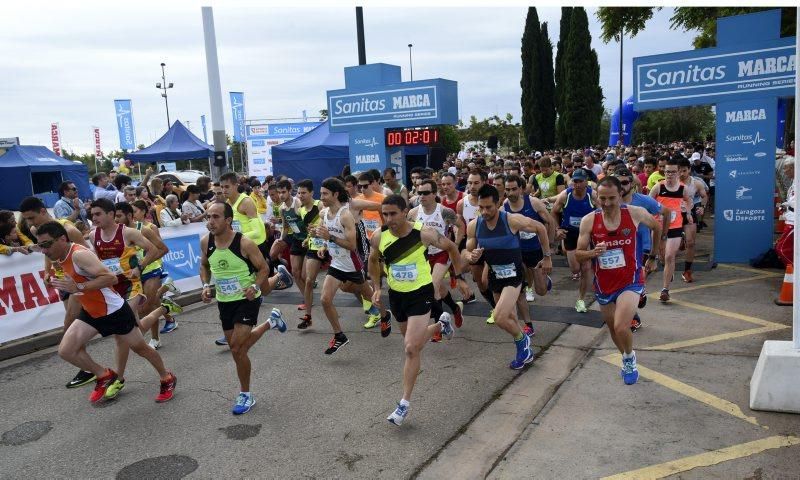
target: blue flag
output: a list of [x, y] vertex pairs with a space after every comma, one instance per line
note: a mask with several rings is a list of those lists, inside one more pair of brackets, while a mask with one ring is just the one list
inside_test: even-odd
[[244, 97], [244, 92], [229, 92], [232, 111], [233, 127], [233, 140], [237, 142], [241, 142], [245, 141], [245, 120]]
[[132, 151], [136, 149], [135, 138], [134, 123], [133, 121], [131, 99], [123, 99], [114, 101], [120, 141], [120, 149]]

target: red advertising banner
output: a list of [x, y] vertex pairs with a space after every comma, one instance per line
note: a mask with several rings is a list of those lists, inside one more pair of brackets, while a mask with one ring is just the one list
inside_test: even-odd
[[56, 155], [61, 156], [61, 147], [59, 127], [58, 123], [51, 123], [51, 135], [53, 151]]

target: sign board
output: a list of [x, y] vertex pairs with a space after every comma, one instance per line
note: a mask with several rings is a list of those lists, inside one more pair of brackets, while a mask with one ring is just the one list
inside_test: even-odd
[[120, 149], [125, 150], [132, 151], [136, 149], [134, 124], [132, 113], [132, 103], [130, 99], [119, 99], [114, 100], [120, 143]]
[[59, 127], [58, 123], [51, 123], [51, 130], [52, 150], [56, 155], [61, 156], [61, 143]]
[[243, 142], [245, 139], [245, 119], [244, 96], [244, 92], [229, 92], [232, 112], [233, 130], [233, 140], [236, 142]]
[[269, 175], [273, 175], [272, 162], [272, 147], [293, 139], [306, 133], [320, 126], [318, 122], [298, 123], [255, 124], [247, 125], [246, 130], [248, 169], [249, 175], [263, 178]]
[[0, 148], [9, 148], [16, 145], [19, 145], [19, 137], [8, 137], [6, 138], [0, 138]]
[[158, 164], [157, 163], [158, 173], [165, 172], [173, 172], [177, 171], [175, 162], [160, 162]]

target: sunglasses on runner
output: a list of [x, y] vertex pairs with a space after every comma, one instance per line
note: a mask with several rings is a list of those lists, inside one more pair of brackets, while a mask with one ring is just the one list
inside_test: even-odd
[[431, 191], [433, 190], [428, 190], [424, 191], [418, 191], [418, 194], [421, 195], [428, 195], [434, 192]]
[[369, 187], [369, 184], [358, 184], [357, 187], [359, 189], [365, 189]]
[[52, 239], [50, 240], [44, 241], [37, 244], [38, 247], [40, 248], [49, 249], [54, 244], [55, 240], [56, 239]]

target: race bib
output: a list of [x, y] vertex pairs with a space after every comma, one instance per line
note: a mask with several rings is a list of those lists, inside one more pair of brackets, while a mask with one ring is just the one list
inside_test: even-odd
[[598, 257], [599, 264], [601, 269], [614, 269], [621, 268], [626, 266], [623, 250], [620, 248], [609, 250], [606, 251]]
[[102, 262], [107, 269], [111, 271], [115, 275], [123, 275], [123, 271], [120, 262], [120, 258], [110, 258], [102, 260]]
[[373, 232], [379, 229], [379, 224], [377, 220], [371, 219], [363, 219], [363, 222], [366, 230]]
[[533, 233], [522, 231], [519, 232], [520, 239], [525, 240], [529, 240], [534, 238], [538, 235], [535, 233]]
[[505, 264], [503, 265], [493, 265], [491, 266], [496, 279], [503, 279], [512, 278], [516, 276], [516, 268], [514, 264]]
[[417, 280], [418, 275], [417, 268], [416, 264], [396, 265], [392, 264], [394, 265], [390, 265], [390, 273], [392, 277], [395, 281], [404, 282], [413, 282]]
[[294, 234], [297, 234], [301, 231], [296, 221], [289, 220], [288, 222], [291, 230]]
[[345, 253], [343, 249], [336, 244], [333, 240], [329, 240], [327, 244], [328, 250], [331, 256], [334, 257], [341, 257]]
[[676, 221], [675, 220], [677, 216], [677, 211], [672, 210], [671, 213], [670, 222]]
[[244, 290], [242, 290], [240, 282], [238, 278], [230, 278], [228, 279], [217, 279], [216, 284], [216, 288], [221, 294], [230, 296], [239, 294]]
[[580, 227], [580, 224], [583, 217], [572, 217], [572, 215], [569, 219], [569, 222], [570, 226], [575, 227]]
[[241, 222], [237, 220], [233, 220], [232, 225], [232, 227], [233, 231], [242, 233]]
[[314, 250], [318, 250], [326, 246], [326, 242], [322, 238], [312, 237], [310, 239], [310, 249]]
[[540, 185], [540, 190], [544, 192], [549, 192], [549, 182], [541, 182]]

